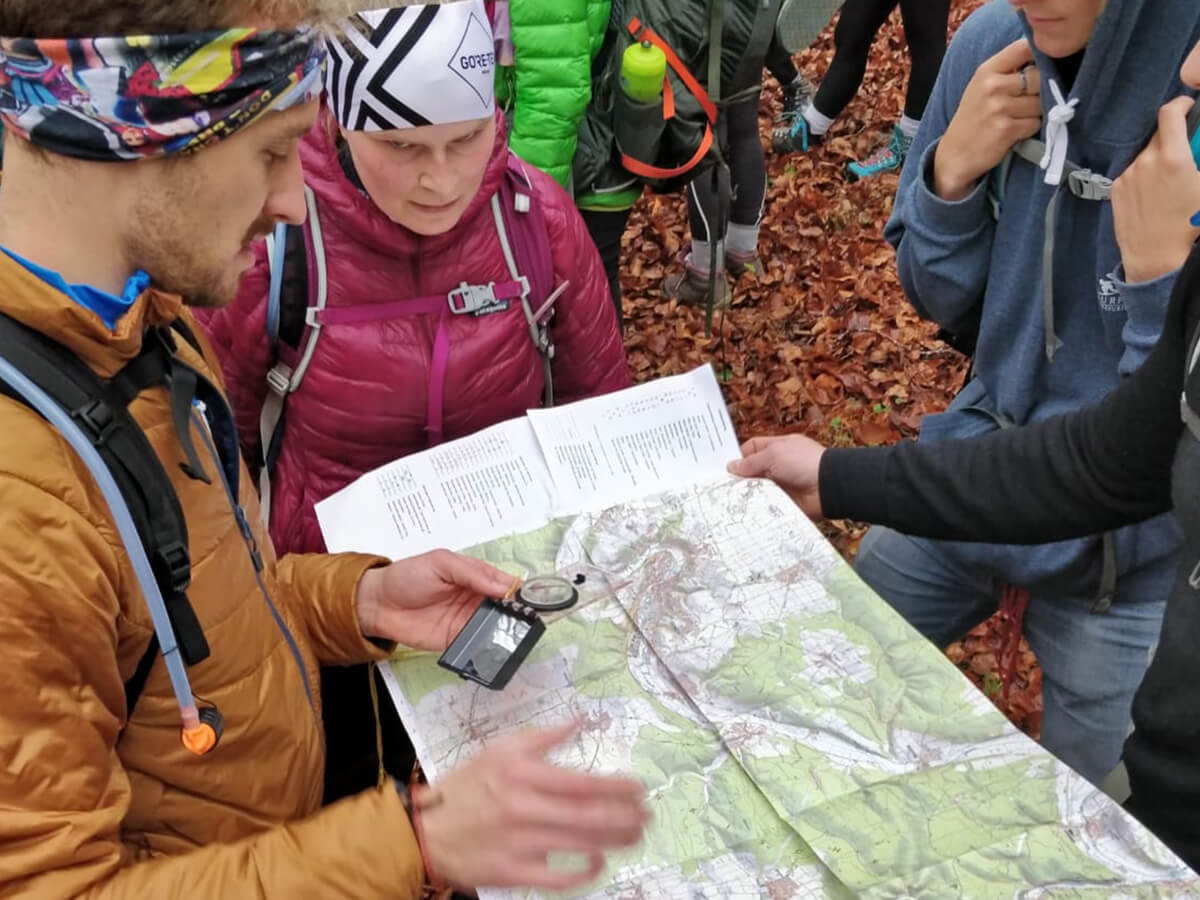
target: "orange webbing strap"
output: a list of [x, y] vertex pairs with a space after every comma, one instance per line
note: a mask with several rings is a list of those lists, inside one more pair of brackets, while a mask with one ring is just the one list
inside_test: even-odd
[[685, 164], [672, 168], [664, 168], [651, 165], [635, 159], [627, 154], [622, 154], [621, 158], [623, 166], [632, 173], [644, 177], [658, 179], [668, 179], [683, 175], [698, 165], [712, 147], [714, 140], [714, 133], [711, 126], [706, 124], [705, 134], [696, 152]]
[[[626, 154], [621, 154], [622, 164], [629, 172], [643, 177], [657, 179], [669, 179], [686, 174], [702, 161], [712, 148], [715, 138], [713, 127], [717, 119], [717, 110], [707, 93], [666, 42], [648, 26], [644, 26], [637, 17], [632, 17], [627, 28], [636, 41], [648, 41], [663, 52], [670, 66], [700, 103], [707, 117], [704, 136], [697, 150], [689, 160], [680, 166], [669, 168], [655, 166], [636, 159]], [[663, 76], [663, 119], [668, 120], [674, 117], [676, 110], [675, 98], [669, 77]]]
[[710, 123], [715, 125], [717, 118], [717, 109], [704, 88], [684, 65], [672, 48], [651, 28], [642, 24], [639, 18], [635, 17], [629, 21], [627, 28], [636, 41], [648, 41], [662, 51], [666, 57], [668, 63], [688, 89], [699, 101]]
[[1001, 671], [1003, 700], [1007, 703], [1012, 685], [1015, 680], [1017, 665], [1020, 655], [1020, 646], [1025, 616], [1030, 600], [1030, 590], [1005, 583], [1003, 587], [999, 610], [1004, 616], [999, 662]]

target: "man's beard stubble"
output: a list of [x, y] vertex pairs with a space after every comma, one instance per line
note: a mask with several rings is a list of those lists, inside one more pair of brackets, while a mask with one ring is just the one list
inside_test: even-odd
[[[235, 301], [245, 271], [235, 271], [232, 258], [208, 261], [204, 256], [214, 246], [204, 233], [205, 216], [195, 214], [195, 199], [204, 196], [196, 178], [189, 177], [177, 166], [174, 178], [165, 179], [161, 191], [142, 195], [135, 211], [136, 230], [126, 235], [125, 250], [128, 260], [148, 273], [155, 288], [181, 296], [186, 305], [198, 308], [221, 308]], [[240, 247], [273, 231], [274, 221], [260, 218], [247, 230]]]

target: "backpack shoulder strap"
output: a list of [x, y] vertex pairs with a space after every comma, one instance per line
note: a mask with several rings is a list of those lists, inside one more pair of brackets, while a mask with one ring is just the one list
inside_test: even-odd
[[[567, 281], [555, 288], [552, 252], [544, 211], [537, 199], [531, 180], [518, 159], [510, 153], [507, 173], [501, 188], [492, 198], [493, 216], [501, 246], [511, 276], [524, 286], [521, 301], [532, 341], [543, 361], [544, 390], [542, 403], [546, 407], [553, 406], [552, 362], [554, 350], [549, 328], [554, 303], [568, 286]], [[538, 305], [536, 310], [530, 300], [531, 293]]]
[[1004, 199], [1015, 151], [1010, 150], [1004, 157], [1000, 164], [991, 170], [988, 176], [987, 197], [993, 219], [999, 221], [1003, 207]]
[[320, 314], [327, 306], [328, 290], [326, 260], [321, 224], [314, 193], [306, 185], [307, 225], [311, 239], [311, 249], [316, 277], [315, 305], [306, 310], [305, 320], [306, 326], [300, 357], [294, 368], [279, 358], [277, 350], [281, 315], [283, 273], [288, 242], [286, 225], [276, 229], [270, 249], [271, 286], [268, 300], [267, 337], [272, 349], [273, 364], [266, 374], [267, 390], [259, 421], [259, 433], [263, 458], [259, 476], [259, 491], [264, 520], [269, 525], [271, 518], [271, 478], [280, 453], [286, 425], [285, 415], [288, 396], [300, 387], [314, 354], [322, 329]]
[[[160, 646], [192, 666], [209, 656], [208, 644], [185, 592], [190, 585], [191, 568], [186, 523], [181, 506], [161, 461], [126, 406], [145, 387], [166, 381], [166, 345], [148, 333], [141, 353], [110, 381], [105, 382], [65, 347], [0, 313], [1, 392], [38, 411], [72, 442], [101, 484], [112, 483], [119, 495], [115, 498], [105, 495], [111, 507], [117, 500], [124, 511], [113, 510], [153, 615], [156, 598], [170, 639], [165, 639], [156, 616], [156, 635], [126, 686], [127, 714], [131, 714]], [[94, 462], [104, 465], [104, 472], [98, 472]], [[130, 528], [120, 528], [127, 516]], [[135, 539], [140, 553], [129, 545]], [[145, 571], [136, 563], [145, 560]]]
[[[1014, 145], [999, 167], [992, 170], [989, 186], [989, 196], [992, 206], [993, 217], [999, 219], [1011, 166], [1015, 158], [1021, 158], [1040, 170], [1046, 151], [1046, 144], [1038, 138], [1028, 138]], [[1113, 180], [1067, 159], [1064, 165], [1064, 186], [1077, 198], [1089, 201], [1102, 202], [1111, 199]]]

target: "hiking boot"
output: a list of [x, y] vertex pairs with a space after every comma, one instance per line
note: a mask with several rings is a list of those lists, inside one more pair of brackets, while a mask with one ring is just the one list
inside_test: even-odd
[[726, 270], [733, 279], [737, 279], [744, 275], [749, 275], [757, 279], [763, 274], [764, 269], [762, 261], [756, 252], [745, 254], [734, 251], [727, 251], [725, 255], [725, 262]]
[[912, 143], [912, 138], [907, 137], [897, 124], [894, 129], [889, 143], [862, 161], [850, 163], [847, 167], [847, 178], [852, 182], [890, 172], [898, 172], [901, 168]]
[[775, 122], [788, 122], [801, 114], [816, 93], [816, 86], [802, 74], [798, 74], [797, 79], [790, 84], [782, 86], [781, 93], [782, 109]]
[[785, 120], [772, 131], [771, 148], [778, 154], [786, 154], [796, 152], [806, 152], [821, 140], [820, 136], [812, 134], [806, 118], [802, 114], [798, 114]]
[[689, 253], [683, 258], [683, 269], [666, 277], [663, 284], [663, 293], [667, 297], [689, 305], [708, 305], [711, 280], [714, 293], [714, 308], [723, 308], [729, 305], [729, 286], [725, 271], [718, 271], [715, 275], [715, 279], [710, 279], [709, 272], [696, 268]]

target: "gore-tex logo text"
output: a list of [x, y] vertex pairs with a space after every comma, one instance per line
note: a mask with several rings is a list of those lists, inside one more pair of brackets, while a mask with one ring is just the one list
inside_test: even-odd
[[459, 66], [464, 69], [477, 69], [475, 68], [489, 69], [493, 68], [495, 63], [495, 53], [486, 53], [467, 56], [461, 56], [459, 59]]

